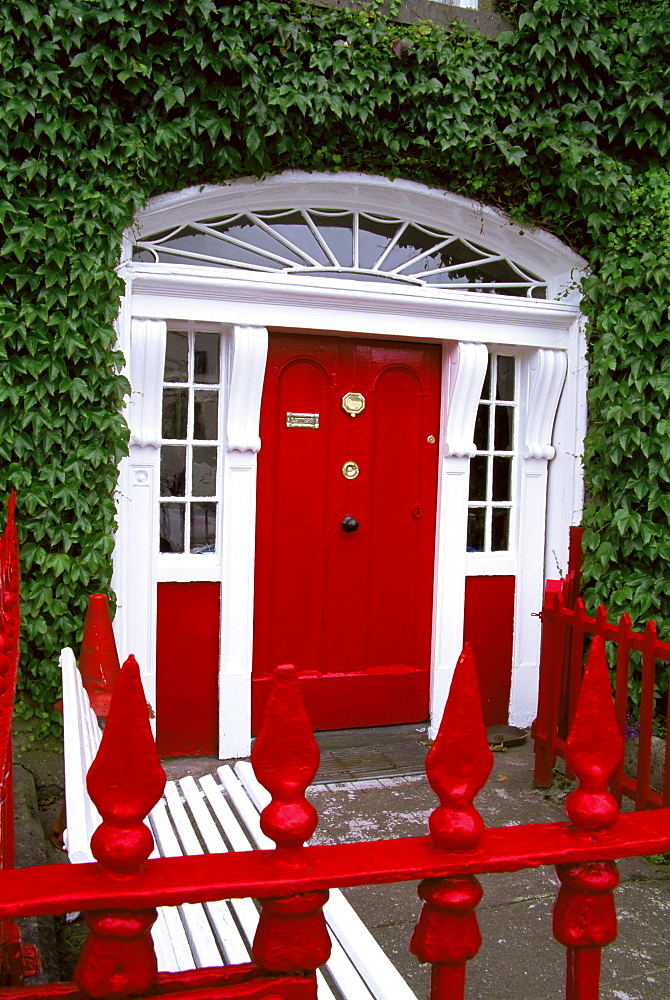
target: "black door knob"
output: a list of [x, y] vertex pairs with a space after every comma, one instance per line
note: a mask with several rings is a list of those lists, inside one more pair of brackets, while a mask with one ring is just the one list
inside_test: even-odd
[[341, 524], [343, 530], [348, 533], [353, 532], [357, 530], [359, 526], [359, 522], [354, 518], [350, 516], [345, 516], [342, 521]]

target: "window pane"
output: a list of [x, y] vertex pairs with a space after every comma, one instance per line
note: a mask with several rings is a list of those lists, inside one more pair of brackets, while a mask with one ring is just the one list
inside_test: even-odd
[[484, 551], [485, 545], [485, 530], [486, 508], [475, 508], [468, 511], [467, 546], [467, 551], [471, 552]]
[[497, 363], [497, 387], [496, 398], [502, 400], [513, 400], [515, 391], [515, 358], [506, 356], [498, 356]]
[[216, 494], [217, 449], [214, 445], [210, 447], [193, 447], [192, 485], [192, 495], [201, 497], [206, 496], [212, 496]]
[[497, 406], [495, 414], [494, 443], [494, 449], [497, 451], [512, 451], [513, 447], [513, 428], [514, 412], [511, 407]]
[[185, 503], [161, 503], [160, 508], [160, 552], [169, 553], [183, 553], [184, 547]]
[[279, 234], [305, 252], [320, 265], [327, 265], [331, 262], [307, 225], [301, 213], [297, 212], [282, 212], [277, 214], [271, 213], [264, 213], [260, 216]]
[[486, 500], [488, 461], [487, 457], [480, 456], [472, 458], [470, 464], [469, 499], [472, 501], [481, 501]]
[[349, 214], [345, 215], [339, 215], [322, 214], [311, 210], [310, 214], [326, 243], [340, 266], [353, 267], [353, 216]]
[[512, 458], [493, 457], [493, 470], [492, 497], [493, 501], [507, 501], [511, 500], [511, 472]]
[[171, 389], [167, 388], [163, 390], [162, 409], [162, 438], [167, 439], [185, 439], [187, 435], [188, 401], [188, 389]]
[[217, 503], [191, 503], [191, 527], [190, 550], [192, 554], [201, 554], [215, 551], [216, 537], [216, 517]]
[[491, 399], [491, 356], [489, 355], [487, 370], [482, 390], [481, 399]]
[[492, 551], [500, 551], [509, 549], [509, 526], [510, 510], [507, 508], [492, 509], [492, 528], [491, 547]]
[[394, 220], [386, 221], [361, 217], [359, 223], [359, 266], [363, 268], [372, 268], [377, 262], [399, 228], [398, 222]]
[[194, 340], [194, 382], [211, 384], [219, 382], [219, 334], [213, 333], [196, 332]]
[[[420, 254], [430, 249], [447, 238], [447, 234], [429, 233], [412, 225], [408, 225], [385, 260], [384, 265], [384, 270], [390, 270], [398, 267]], [[418, 270], [424, 265], [421, 261], [413, 266]]]
[[474, 434], [474, 440], [475, 446], [478, 451], [484, 451], [489, 450], [490, 446], [489, 437], [489, 418], [490, 406], [480, 404], [477, 411]]
[[186, 382], [188, 378], [188, 333], [176, 331], [168, 331], [167, 336], [164, 375], [164, 382]]
[[160, 464], [160, 496], [185, 496], [186, 460], [186, 448], [182, 446], [162, 446]]
[[193, 438], [201, 440], [216, 440], [218, 436], [218, 392], [214, 390], [194, 390], [194, 417]]

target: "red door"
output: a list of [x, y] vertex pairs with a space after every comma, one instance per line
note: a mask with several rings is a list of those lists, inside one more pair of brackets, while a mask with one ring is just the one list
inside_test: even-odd
[[271, 334], [261, 415], [262, 448], [259, 456], [252, 726], [257, 731], [267, 697], [270, 673], [277, 663], [295, 663], [305, 681], [303, 688], [313, 725], [317, 728], [338, 728], [420, 721], [428, 715], [440, 388], [441, 350], [440, 346], [286, 333]]

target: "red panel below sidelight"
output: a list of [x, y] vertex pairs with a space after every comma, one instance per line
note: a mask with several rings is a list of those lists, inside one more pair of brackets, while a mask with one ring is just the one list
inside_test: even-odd
[[[422, 722], [428, 717], [429, 671], [398, 667], [392, 667], [387, 670], [378, 669], [369, 673], [301, 676], [301, 690], [312, 726], [315, 730], [352, 728], [397, 724], [398, 706], [402, 706], [403, 722]], [[253, 678], [252, 683], [252, 734], [257, 734], [264, 714], [272, 682], [271, 678]]]
[[515, 581], [514, 576], [473, 576], [466, 579], [465, 597], [464, 640], [470, 643], [475, 656], [486, 726], [507, 724], [511, 679]]
[[220, 585], [212, 582], [164, 583], [158, 585], [157, 644], [157, 749], [161, 756], [212, 755], [218, 754], [218, 687], [220, 608]]

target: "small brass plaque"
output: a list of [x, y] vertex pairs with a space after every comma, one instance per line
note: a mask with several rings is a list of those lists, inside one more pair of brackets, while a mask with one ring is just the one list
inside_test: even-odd
[[344, 477], [351, 480], [358, 476], [360, 471], [358, 466], [356, 462], [352, 461], [346, 461], [342, 467], [342, 473]]
[[355, 417], [365, 409], [366, 403], [365, 397], [361, 394], [357, 392], [348, 392], [343, 396], [341, 405], [344, 411], [348, 413], [351, 417]]
[[319, 413], [304, 413], [286, 412], [286, 428], [305, 428], [318, 429], [319, 425]]

